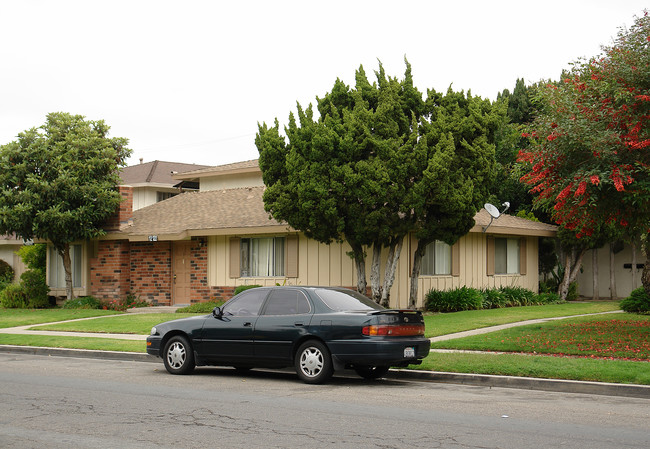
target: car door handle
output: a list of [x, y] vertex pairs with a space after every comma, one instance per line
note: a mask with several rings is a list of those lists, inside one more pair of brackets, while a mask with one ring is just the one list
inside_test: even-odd
[[246, 322], [242, 325], [245, 327], [251, 327], [252, 325], [252, 323], [250, 322]]
[[296, 322], [295, 321], [294, 326], [299, 327], [305, 326], [304, 325], [304, 323], [302, 322]]

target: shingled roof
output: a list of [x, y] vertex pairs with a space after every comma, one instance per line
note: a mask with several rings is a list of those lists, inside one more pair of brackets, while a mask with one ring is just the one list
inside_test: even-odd
[[[266, 234], [292, 231], [288, 225], [269, 218], [269, 214], [265, 212], [262, 197], [265, 187], [248, 187], [234, 189], [184, 193], [134, 212], [132, 221], [121, 228], [118, 234], [131, 240], [147, 240], [148, 236], [155, 235], [161, 240], [177, 240], [195, 236], [217, 235]], [[493, 221], [487, 232], [491, 234], [525, 235], [536, 236], [554, 236], [557, 230], [555, 226], [508, 215], [501, 215], [498, 220]], [[484, 209], [475, 215], [476, 224], [470, 232], [481, 232], [490, 222], [490, 216]]]
[[[502, 214], [498, 219], [493, 220], [486, 232], [490, 234], [528, 235], [533, 236], [555, 236], [557, 230], [556, 226], [540, 222], [537, 222], [506, 214]], [[475, 225], [470, 232], [483, 232], [483, 229], [490, 224], [491, 217], [485, 209], [481, 209], [475, 216]]]
[[178, 183], [172, 176], [173, 174], [180, 173], [208, 168], [210, 166], [202, 165], [161, 161], [156, 160], [151, 162], [138, 164], [131, 166], [125, 167], [120, 170], [120, 176], [122, 184], [136, 186], [146, 184], [164, 184], [172, 186]]
[[134, 212], [132, 223], [122, 226], [120, 234], [126, 234], [130, 240], [146, 240], [148, 235], [156, 235], [161, 240], [176, 240], [193, 236], [241, 234], [245, 233], [256, 234], [285, 232], [289, 229], [287, 225], [269, 218], [269, 214], [264, 210], [262, 196], [265, 187], [249, 187], [245, 188], [184, 193]]

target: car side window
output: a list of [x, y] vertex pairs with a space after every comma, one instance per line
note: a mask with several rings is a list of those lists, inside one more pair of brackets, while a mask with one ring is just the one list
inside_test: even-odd
[[224, 305], [222, 309], [224, 315], [231, 316], [254, 316], [258, 315], [262, 304], [268, 290], [253, 288], [242, 293], [235, 299]]
[[266, 306], [264, 311], [264, 315], [293, 315], [309, 313], [311, 309], [310, 304], [304, 293], [298, 290], [286, 290], [275, 290], [271, 292], [267, 301]]

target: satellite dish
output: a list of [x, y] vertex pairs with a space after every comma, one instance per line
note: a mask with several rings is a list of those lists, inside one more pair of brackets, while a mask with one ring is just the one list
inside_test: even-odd
[[501, 213], [495, 205], [489, 203], [485, 203], [484, 206], [485, 209], [491, 217], [490, 223], [482, 229], [484, 233], [490, 226], [494, 220], [499, 218], [501, 214], [508, 210], [510, 206], [510, 202], [505, 202], [501, 205], [505, 207]]
[[497, 207], [492, 204], [488, 203], [484, 203], [484, 207], [493, 219], [495, 219], [499, 218], [500, 214], [500, 213]]

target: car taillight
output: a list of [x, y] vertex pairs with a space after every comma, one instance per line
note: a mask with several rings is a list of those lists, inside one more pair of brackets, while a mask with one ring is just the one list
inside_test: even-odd
[[425, 328], [424, 324], [416, 324], [412, 325], [371, 325], [363, 327], [362, 334], [366, 336], [423, 336]]

